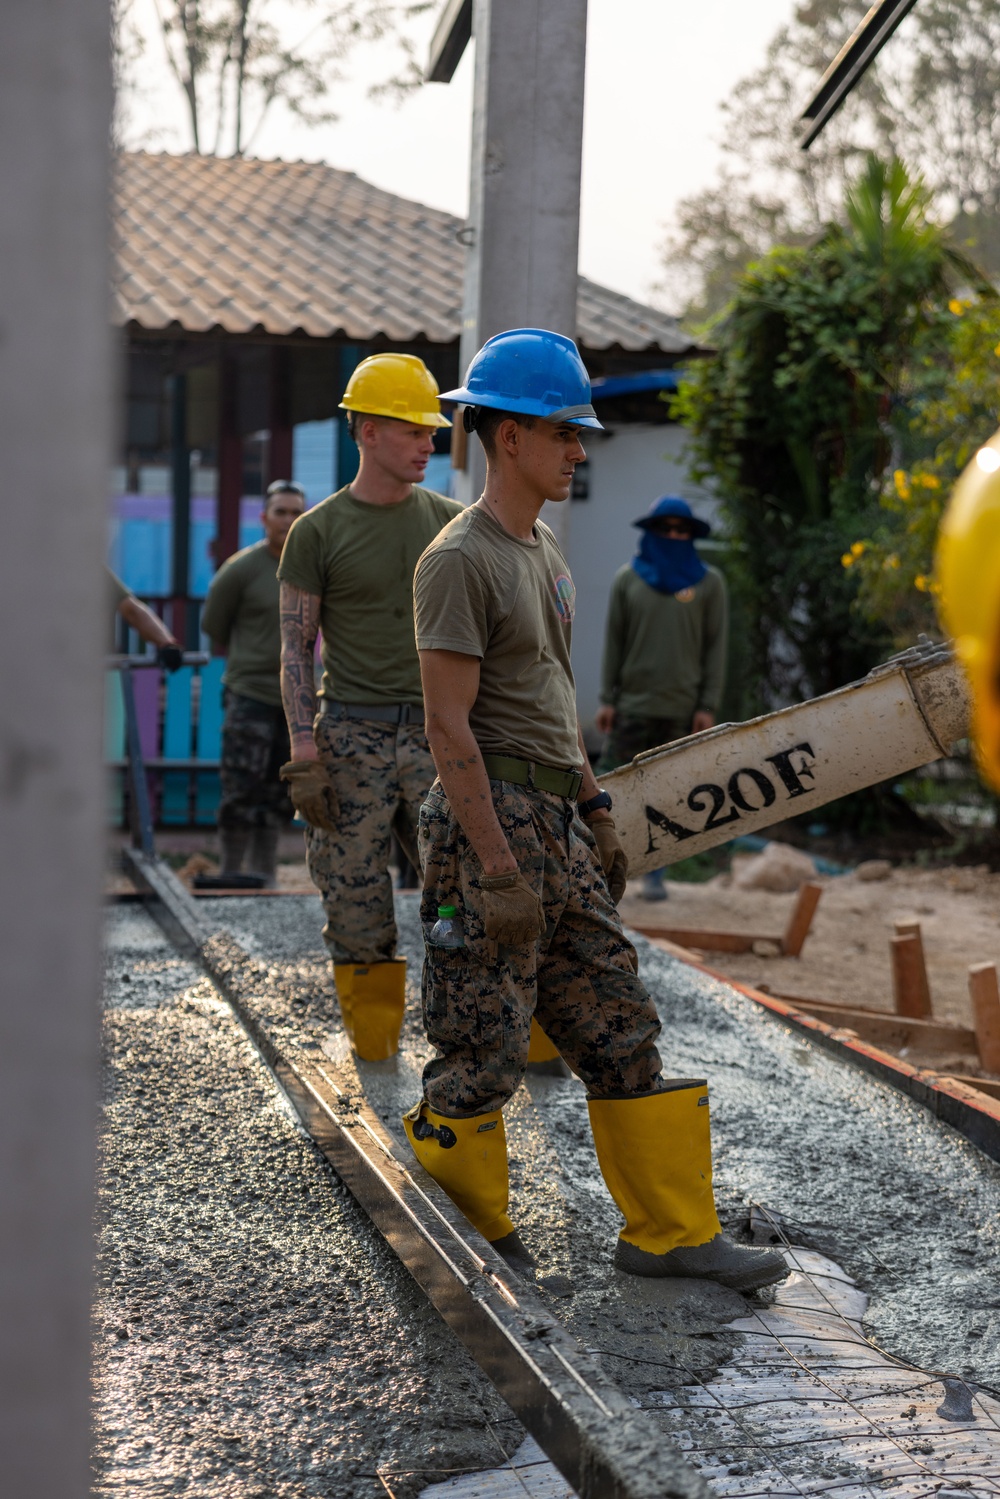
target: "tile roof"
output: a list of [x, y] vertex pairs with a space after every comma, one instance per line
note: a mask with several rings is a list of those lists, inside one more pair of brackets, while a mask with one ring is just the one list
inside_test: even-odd
[[[403, 343], [422, 339], [447, 344], [459, 338], [464, 251], [456, 236], [463, 222], [449, 214], [381, 190], [352, 174], [323, 164], [124, 152], [117, 164], [115, 321], [157, 330], [179, 325], [183, 330], [335, 336], [366, 342], [381, 336]], [[681, 353], [692, 346], [674, 318], [580, 277], [578, 338], [586, 348]]]

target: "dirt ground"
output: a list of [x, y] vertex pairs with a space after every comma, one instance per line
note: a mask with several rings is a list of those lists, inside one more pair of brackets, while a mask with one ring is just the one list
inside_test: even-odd
[[[708, 965], [726, 975], [777, 992], [889, 1010], [893, 1009], [889, 942], [897, 919], [916, 919], [920, 921], [935, 1018], [972, 1025], [967, 985], [968, 967], [975, 963], [1000, 960], [1000, 874], [966, 867], [948, 867], [925, 870], [903, 866], [879, 882], [862, 882], [852, 873], [818, 880], [824, 890], [800, 958], [705, 951]], [[669, 900], [650, 904], [640, 897], [641, 882], [631, 882], [620, 908], [625, 923], [642, 927], [706, 928], [778, 936], [784, 928], [797, 897], [736, 888], [727, 873], [700, 884], [667, 881]]]

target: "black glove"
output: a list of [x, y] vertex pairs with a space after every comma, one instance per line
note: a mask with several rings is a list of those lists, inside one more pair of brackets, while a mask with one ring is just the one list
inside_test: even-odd
[[156, 651], [156, 658], [158, 665], [167, 671], [173, 673], [183, 665], [183, 652], [180, 646], [175, 645], [160, 645]]

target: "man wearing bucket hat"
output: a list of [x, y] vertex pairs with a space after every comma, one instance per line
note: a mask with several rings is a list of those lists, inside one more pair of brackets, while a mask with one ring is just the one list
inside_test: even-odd
[[[686, 500], [665, 495], [634, 523], [642, 534], [636, 556], [615, 575], [610, 596], [602, 670], [601, 706], [594, 722], [607, 739], [598, 770], [605, 771], [626, 763], [640, 753], [713, 726], [723, 690], [727, 647], [727, 600], [723, 574], [701, 561], [693, 542], [710, 534], [709, 523], [694, 516]], [[666, 899], [662, 870], [646, 875], [642, 895], [649, 900]]]
[[[437, 429], [451, 425], [441, 414], [436, 381], [421, 360], [411, 354], [385, 353], [366, 358], [353, 373], [341, 403], [360, 454], [359, 473], [351, 483], [294, 521], [280, 559], [283, 698], [293, 758], [281, 769], [295, 807], [306, 822], [307, 863], [327, 912], [324, 938], [331, 954], [344, 1027], [357, 1055], [365, 1061], [381, 1061], [397, 1052], [405, 999], [405, 960], [397, 958], [392, 886], [388, 866], [392, 833], [415, 864], [418, 810], [434, 777], [425, 735], [419, 667], [413, 631], [412, 578], [419, 555], [462, 506], [421, 486]], [[313, 648], [322, 629], [323, 680], [317, 703]]]
[[[424, 873], [422, 917], [427, 945], [423, 991], [425, 1028], [437, 1054], [423, 1068], [423, 1097], [403, 1121], [415, 1155], [475, 1226], [514, 1267], [530, 1274], [532, 1261], [508, 1214], [508, 1168], [502, 1109], [523, 1078], [534, 1015], [587, 1087], [591, 1125], [603, 1178], [626, 1220], [615, 1251], [616, 1266], [633, 1275], [706, 1277], [743, 1291], [772, 1283], [788, 1273], [779, 1253], [733, 1244], [720, 1231], [712, 1190], [707, 1087], [701, 1079], [665, 1079], [655, 1040], [661, 1027], [615, 907], [627, 869], [606, 793], [601, 792], [586, 759], [577, 721], [569, 648], [576, 592], [554, 535], [538, 518], [544, 501], [567, 501], [576, 464], [585, 458], [580, 429], [598, 428], [585, 367], [572, 340], [543, 330], [518, 329], [492, 337], [472, 362], [463, 387], [450, 393], [486, 450], [487, 474], [483, 496], [444, 529], [420, 559], [414, 581], [415, 613], [429, 740], [439, 776], [420, 814], [420, 843]], [[442, 906], [448, 912], [449, 941], [438, 945], [435, 921]]]

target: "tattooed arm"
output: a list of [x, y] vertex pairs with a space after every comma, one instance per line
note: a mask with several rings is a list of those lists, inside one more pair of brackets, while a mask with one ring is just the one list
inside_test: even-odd
[[313, 734], [313, 724], [316, 712], [314, 652], [319, 626], [321, 601], [319, 596], [308, 593], [286, 582], [281, 582], [280, 589], [281, 658], [281, 694], [288, 726], [293, 760], [316, 760], [317, 754]]

